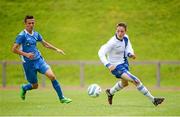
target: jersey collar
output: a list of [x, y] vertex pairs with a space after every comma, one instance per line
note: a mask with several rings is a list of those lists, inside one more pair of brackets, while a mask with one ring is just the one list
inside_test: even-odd
[[[120, 41], [123, 41], [123, 39], [118, 38], [117, 34], [115, 34], [116, 39]], [[123, 36], [123, 38], [124, 38], [124, 37]]]
[[30, 35], [33, 36], [34, 35], [34, 31], [33, 30], [31, 35], [25, 28], [24, 31], [25, 33]]

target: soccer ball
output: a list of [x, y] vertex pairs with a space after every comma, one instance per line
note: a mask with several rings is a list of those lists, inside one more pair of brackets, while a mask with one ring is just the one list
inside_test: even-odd
[[91, 84], [88, 88], [88, 90], [87, 91], [89, 96], [92, 97], [98, 97], [100, 95], [101, 91], [101, 89], [99, 85], [97, 84]]

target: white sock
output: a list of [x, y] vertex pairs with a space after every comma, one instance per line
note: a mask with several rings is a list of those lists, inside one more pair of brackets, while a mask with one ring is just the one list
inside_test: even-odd
[[110, 92], [112, 95], [116, 92], [122, 89], [123, 89], [123, 87], [121, 81], [117, 82], [110, 90]]
[[154, 96], [151, 95], [151, 94], [145, 86], [141, 83], [139, 83], [141, 84], [137, 86], [137, 88], [141, 93], [147, 97], [148, 97], [149, 100], [153, 102], [154, 100]]

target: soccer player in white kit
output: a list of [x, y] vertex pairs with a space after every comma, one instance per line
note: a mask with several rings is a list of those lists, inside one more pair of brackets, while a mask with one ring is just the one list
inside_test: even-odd
[[112, 100], [115, 93], [115, 92], [119, 91], [125, 87], [128, 86], [128, 81], [133, 83], [142, 94], [144, 95], [156, 106], [164, 101], [164, 98], [159, 98], [152, 96], [150, 92], [148, 90], [142, 83], [138, 78], [129, 72], [129, 66], [127, 58], [129, 57], [130, 58], [135, 59], [136, 57], [130, 41], [128, 37], [128, 35], [126, 35], [127, 27], [128, 26], [124, 23], [118, 23], [116, 29], [116, 33], [106, 44], [102, 45], [98, 53], [99, 57], [101, 61], [110, 71], [116, 78], [121, 79], [111, 88], [106, 90], [106, 93], [108, 97], [108, 101], [111, 106], [112, 104]]

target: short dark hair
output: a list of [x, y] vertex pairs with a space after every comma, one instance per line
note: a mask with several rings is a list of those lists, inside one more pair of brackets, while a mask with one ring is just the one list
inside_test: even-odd
[[121, 26], [125, 28], [125, 32], [127, 29], [127, 24], [125, 22], [122, 22], [118, 23], [116, 27], [117, 27]]
[[28, 19], [33, 19], [35, 18], [31, 15], [26, 15], [24, 19], [25, 24], [27, 20]]

